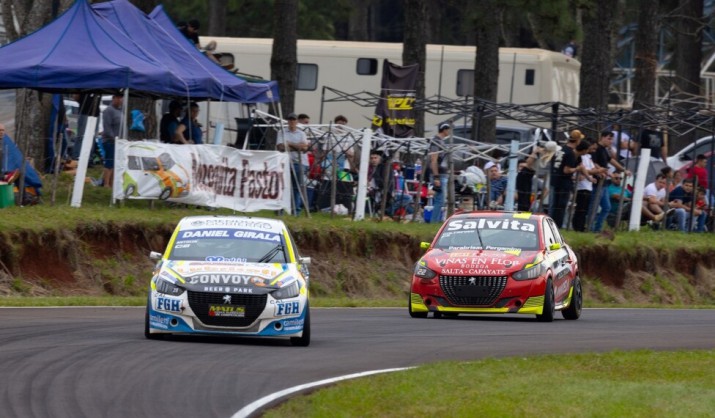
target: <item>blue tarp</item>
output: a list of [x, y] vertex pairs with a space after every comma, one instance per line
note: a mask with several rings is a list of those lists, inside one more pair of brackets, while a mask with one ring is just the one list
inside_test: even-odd
[[[159, 25], [125, 0], [115, 0], [100, 7], [108, 15], [115, 15], [112, 20], [91, 7], [86, 0], [77, 0], [73, 6], [55, 20], [33, 33], [0, 48], [0, 88], [27, 88], [47, 91], [64, 92], [85, 90], [105, 91], [129, 88], [131, 92], [142, 92], [150, 95], [243, 102], [267, 102], [278, 100], [271, 84], [249, 83], [226, 72], [198, 51], [185, 50], [182, 54], [180, 43], [166, 35], [154, 40], [161, 31]], [[230, 76], [239, 82], [229, 83]], [[218, 77], [216, 69], [225, 74]], [[190, 45], [183, 39], [184, 47]], [[115, 11], [106, 11], [105, 6]], [[140, 30], [143, 21], [145, 28]]]
[[[2, 139], [2, 160], [0, 163], [0, 173], [9, 172], [21, 168], [23, 157], [19, 149], [12, 139], [6, 133]], [[28, 164], [26, 165], [25, 178], [25, 187], [35, 187], [38, 191], [42, 186], [40, 177], [35, 169]]]

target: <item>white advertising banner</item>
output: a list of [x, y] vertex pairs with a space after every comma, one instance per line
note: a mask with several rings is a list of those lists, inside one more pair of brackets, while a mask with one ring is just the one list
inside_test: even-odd
[[253, 212], [266, 209], [270, 210], [291, 209], [291, 191], [289, 158], [287, 154], [276, 151], [248, 151], [220, 145], [178, 145], [147, 141], [130, 141], [117, 139], [115, 147], [115, 184], [121, 185], [113, 189], [113, 197], [117, 199], [155, 199], [213, 207], [222, 207], [244, 212]]

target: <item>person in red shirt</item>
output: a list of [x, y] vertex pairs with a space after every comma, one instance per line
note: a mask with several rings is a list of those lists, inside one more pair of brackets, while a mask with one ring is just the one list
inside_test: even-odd
[[688, 170], [688, 174], [687, 178], [692, 178], [697, 177], [697, 186], [707, 189], [708, 185], [708, 174], [706, 166], [707, 166], [707, 157], [702, 154], [697, 154], [694, 165]]

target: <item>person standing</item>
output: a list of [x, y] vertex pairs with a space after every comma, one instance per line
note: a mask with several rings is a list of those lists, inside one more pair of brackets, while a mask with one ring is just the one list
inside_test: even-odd
[[625, 172], [627, 176], [630, 174], [621, 163], [617, 161], [611, 153], [611, 149], [614, 137], [613, 131], [608, 130], [601, 132], [597, 147], [592, 156], [593, 161], [596, 167], [602, 169], [596, 173], [599, 177], [599, 184], [596, 193], [597, 199], [592, 199], [593, 205], [592, 210], [597, 210], [596, 203], [600, 208], [595, 220], [592, 231], [596, 232], [600, 231], [611, 209], [610, 197], [605, 191], [609, 175], [608, 168], [609, 164], [615, 168], [615, 172]]
[[708, 174], [706, 166], [707, 166], [707, 157], [703, 154], [698, 154], [692, 167], [688, 169], [687, 174], [687, 179], [692, 179], [697, 178], [697, 186], [705, 188], [707, 191], [708, 185]]
[[585, 136], [578, 130], [573, 130], [570, 134], [566, 144], [562, 146], [561, 150], [556, 153], [552, 160], [553, 162], [550, 182], [552, 190], [550, 203], [549, 214], [559, 228], [563, 227], [566, 210], [570, 197], [572, 191], [574, 187], [573, 178], [573, 174], [581, 170], [583, 166], [579, 166], [575, 151], [578, 144]]
[[186, 115], [181, 121], [177, 127], [176, 136], [181, 135], [188, 144], [203, 144], [202, 135], [202, 126], [198, 120], [199, 106], [196, 102], [190, 102], [189, 110]]
[[660, 159], [667, 164], [667, 150], [668, 146], [667, 139], [667, 135], [665, 135], [658, 129], [643, 129], [639, 139], [639, 155], [640, 153], [640, 149], [647, 148], [651, 149], [651, 158]]
[[448, 179], [447, 162], [445, 155], [446, 146], [444, 141], [450, 134], [451, 128], [450, 124], [444, 123], [438, 127], [438, 132], [431, 140], [428, 153], [430, 162], [429, 166], [431, 177], [433, 194], [433, 205], [432, 214], [430, 218], [430, 223], [441, 222], [441, 212], [445, 202], [445, 193]]
[[599, 171], [595, 166], [589, 153], [595, 151], [597, 144], [587, 137], [577, 145], [575, 150], [578, 157], [580, 157], [585, 172], [579, 172], [577, 176], [576, 195], [575, 201], [576, 205], [573, 213], [572, 226], [575, 231], [586, 232], [586, 221], [589, 207], [591, 203], [593, 184], [597, 181], [592, 175]]
[[492, 161], [490, 161], [485, 164], [484, 168], [487, 174], [490, 186], [489, 207], [492, 209], [503, 207], [505, 198], [508, 179], [502, 175], [501, 165]]
[[297, 115], [291, 112], [287, 117], [287, 129], [283, 129], [280, 133], [277, 140], [277, 149], [282, 152], [290, 151], [292, 169], [291, 178], [294, 206], [295, 204], [295, 215], [298, 216], [301, 212], [303, 202], [301, 194], [305, 187], [304, 179], [309, 167], [308, 157], [306, 153], [310, 146], [305, 134], [302, 130], [297, 129]]
[[104, 151], [104, 157], [103, 186], [111, 188], [113, 184], [115, 141], [122, 133], [123, 107], [123, 96], [120, 94], [114, 94], [112, 98], [111, 104], [103, 111], [102, 116], [103, 127], [102, 138], [102, 144]]
[[169, 105], [169, 112], [163, 115], [160, 124], [160, 138], [161, 142], [172, 144], [187, 144], [188, 142], [183, 135], [177, 133], [180, 121], [183, 106], [180, 102], [172, 100]]

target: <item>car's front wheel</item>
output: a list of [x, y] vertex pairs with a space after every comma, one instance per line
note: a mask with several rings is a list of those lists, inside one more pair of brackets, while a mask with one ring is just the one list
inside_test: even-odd
[[159, 198], [161, 200], [166, 200], [170, 197], [171, 197], [172, 192], [171, 188], [167, 187], [161, 191]]
[[310, 315], [309, 306], [306, 305], [306, 311], [302, 335], [301, 337], [291, 337], [290, 339], [291, 345], [296, 346], [300, 346], [304, 347], [309, 346], [311, 337], [310, 322]]
[[580, 282], [580, 278], [576, 276], [573, 283], [573, 288], [571, 301], [568, 307], [562, 311], [562, 315], [565, 319], [570, 320], [574, 320], [579, 319], [582, 309], [583, 302], [582, 287]]
[[545, 290], [544, 295], [544, 301], [542, 313], [541, 315], [536, 315], [537, 320], [540, 322], [552, 322], [554, 319], [555, 306], [554, 299], [554, 292], [552, 282], [550, 278], [547, 281]]

